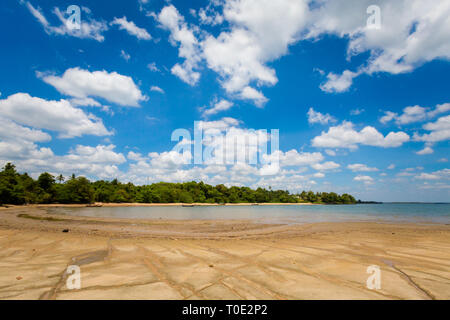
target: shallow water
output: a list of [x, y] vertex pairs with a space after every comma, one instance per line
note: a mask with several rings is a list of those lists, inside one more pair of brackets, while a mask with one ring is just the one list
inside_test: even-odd
[[221, 219], [246, 219], [269, 223], [298, 223], [331, 222], [372, 221], [400, 222], [435, 223], [450, 224], [450, 204], [436, 204], [386, 203], [384, 204], [331, 205], [297, 206], [284, 206], [280, 205], [268, 206], [200, 206], [192, 207], [170, 206], [146, 207], [116, 207], [48, 208], [49, 213], [77, 216], [113, 218], [146, 219], [173, 219], [180, 220], [203, 219], [210, 220]]

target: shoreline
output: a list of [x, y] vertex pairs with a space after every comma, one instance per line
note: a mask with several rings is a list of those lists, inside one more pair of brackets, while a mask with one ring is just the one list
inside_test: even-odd
[[215, 203], [108, 203], [97, 202], [90, 204], [39, 204], [17, 205], [9, 205], [11, 204], [0, 205], [0, 209], [17, 208], [36, 208], [43, 207], [41, 208], [50, 207], [76, 207], [74, 208], [83, 207], [144, 207], [179, 206], [273, 206], [308, 205], [325, 205], [327, 204], [311, 203], [227, 203], [223, 204]]
[[[242, 219], [188, 219], [150, 218], [146, 219], [136, 218], [123, 218], [76, 216], [48, 212], [47, 208], [55, 208], [60, 207], [53, 205], [32, 205], [6, 208], [0, 212], [0, 228], [22, 230], [29, 230], [49, 232], [60, 232], [66, 229], [72, 233], [109, 237], [128, 238], [163, 238], [170, 239], [176, 237], [182, 239], [231, 239], [266, 238], [273, 236], [280, 237], [289, 237], [310, 228], [322, 229], [322, 226], [341, 225], [387, 225], [399, 227], [403, 226], [421, 228], [439, 228], [450, 229], [450, 224], [429, 222], [425, 223], [413, 222], [374, 221], [330, 222], [291, 223], [277, 222], [263, 222], [256, 218]], [[67, 207], [80, 207], [74, 204]]]

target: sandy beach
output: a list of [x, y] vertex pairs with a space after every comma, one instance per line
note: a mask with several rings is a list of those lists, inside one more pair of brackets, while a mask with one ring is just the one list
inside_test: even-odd
[[[450, 225], [436, 224], [422, 225], [354, 222], [350, 223], [322, 223], [298, 225], [267, 224], [255, 223], [249, 220], [191, 220], [187, 221], [108, 219], [53, 215], [47, 214], [43, 206], [4, 208], [0, 209], [0, 299], [450, 299]], [[66, 285], [67, 275], [66, 270], [69, 265], [78, 265], [81, 270], [81, 289], [69, 290]], [[378, 290], [367, 289], [366, 282], [368, 277], [367, 268], [372, 265], [380, 266], [382, 287]]]

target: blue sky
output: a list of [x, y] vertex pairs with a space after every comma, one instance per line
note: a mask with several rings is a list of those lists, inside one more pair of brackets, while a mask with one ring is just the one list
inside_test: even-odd
[[[0, 7], [2, 48], [0, 52], [0, 119], [4, 124], [0, 132], [0, 164], [13, 161], [20, 170], [35, 175], [43, 171], [67, 175], [74, 173], [94, 179], [118, 179], [138, 183], [201, 180], [213, 184], [260, 186], [278, 189], [348, 192], [363, 200], [402, 201], [449, 201], [449, 178], [450, 100], [448, 75], [450, 71], [450, 3], [444, 0], [428, 4], [420, 0], [370, 1], [280, 0], [148, 1], [27, 1], [5, 0]], [[242, 136], [250, 134], [250, 129], [280, 129], [279, 164], [275, 171], [265, 170], [264, 165], [249, 165], [244, 163], [192, 165], [190, 147], [181, 152], [172, 151], [177, 142], [171, 141], [171, 133], [178, 128], [185, 128], [193, 134], [194, 121], [202, 121], [204, 128]], [[67, 7], [75, 4], [81, 8], [81, 30], [67, 28]], [[380, 29], [369, 28], [367, 8], [374, 3], [380, 8]]]

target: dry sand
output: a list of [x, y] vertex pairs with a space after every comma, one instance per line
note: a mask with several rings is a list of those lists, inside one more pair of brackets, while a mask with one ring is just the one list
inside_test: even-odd
[[[248, 220], [205, 221], [135, 220], [88, 218], [48, 215], [44, 209], [35, 206], [0, 209], [0, 299], [450, 299], [450, 225], [389, 224], [373, 223], [324, 223], [301, 225], [258, 224]], [[371, 290], [366, 287], [367, 266], [378, 265], [381, 269], [381, 290]], [[81, 290], [68, 290], [66, 284], [68, 265], [78, 265], [81, 269]], [[66, 234], [62, 229], [70, 229]]]

